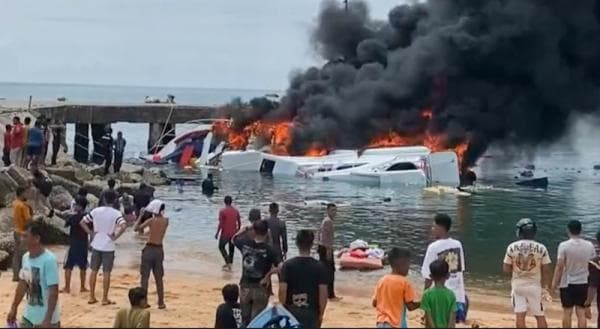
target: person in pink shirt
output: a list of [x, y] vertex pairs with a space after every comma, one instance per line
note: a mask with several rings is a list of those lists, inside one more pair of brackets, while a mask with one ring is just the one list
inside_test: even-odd
[[[239, 230], [241, 226], [241, 221], [239, 211], [232, 206], [232, 196], [226, 196], [224, 200], [225, 207], [220, 210], [219, 214], [217, 231], [214, 238], [219, 240], [219, 249], [225, 261], [224, 270], [231, 270], [235, 248], [232, 239]], [[228, 245], [228, 251], [224, 248]]]
[[11, 144], [10, 157], [11, 163], [17, 166], [21, 166], [23, 159], [24, 135], [24, 131], [23, 126], [18, 116], [13, 118], [13, 127], [11, 133]]

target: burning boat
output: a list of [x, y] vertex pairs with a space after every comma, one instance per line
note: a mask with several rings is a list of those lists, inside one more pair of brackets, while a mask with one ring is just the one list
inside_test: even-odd
[[[310, 179], [352, 182], [381, 186], [398, 185], [415, 185], [422, 186], [443, 185], [455, 187], [460, 185], [459, 171], [460, 159], [455, 150], [436, 150], [426, 146], [404, 146], [403, 143], [415, 141], [401, 139], [400, 135], [389, 135], [375, 141], [363, 149], [349, 149], [327, 150], [317, 147], [310, 149], [303, 155], [290, 155], [286, 152], [290, 142], [291, 123], [272, 124], [257, 122], [248, 126], [240, 132], [232, 129], [232, 121], [224, 120], [208, 120], [178, 135], [157, 154], [147, 156], [146, 160], [157, 163], [176, 162], [186, 166], [190, 160], [194, 167], [212, 166], [218, 163], [220, 169], [227, 171], [257, 172], [280, 176], [296, 176]], [[438, 141], [434, 138], [428, 137], [424, 140], [434, 146]], [[459, 148], [457, 152], [464, 151], [464, 148]]]
[[275, 176], [298, 176], [313, 179], [352, 182], [383, 186], [396, 185], [415, 185], [422, 186], [441, 185], [456, 186], [460, 185], [459, 172], [459, 162], [456, 154], [452, 151], [432, 153], [427, 147], [421, 146], [406, 147], [369, 148], [364, 150], [337, 150], [323, 156], [282, 156], [254, 150], [242, 151], [226, 151], [221, 156], [221, 166], [223, 170], [236, 171], [251, 171], [271, 174]]
[[188, 165], [195, 159], [201, 159], [202, 163], [208, 162], [214, 159], [224, 150], [226, 143], [222, 142], [216, 144], [212, 144], [212, 133], [214, 122], [225, 122], [228, 120], [212, 119], [196, 120], [187, 123], [192, 127], [178, 134], [159, 151], [153, 154], [150, 154], [140, 157], [144, 160], [155, 164], [178, 163], [184, 166]]

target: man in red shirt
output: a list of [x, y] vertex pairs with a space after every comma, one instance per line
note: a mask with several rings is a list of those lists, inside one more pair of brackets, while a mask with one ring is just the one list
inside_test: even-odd
[[4, 164], [7, 168], [11, 163], [10, 159], [11, 141], [11, 134], [12, 126], [8, 123], [5, 127], [4, 139], [3, 150], [2, 160]]
[[[238, 232], [241, 226], [241, 221], [239, 211], [232, 206], [232, 197], [227, 195], [224, 199], [225, 207], [220, 210], [219, 214], [217, 231], [214, 238], [219, 240], [219, 249], [225, 261], [224, 270], [230, 271], [232, 266], [235, 247], [232, 240], [233, 236]], [[228, 245], [228, 252], [226, 251], [225, 246]]]
[[10, 160], [13, 164], [17, 166], [21, 166], [23, 159], [24, 135], [24, 129], [19, 117], [17, 116], [13, 118], [13, 127], [11, 133], [11, 141]]

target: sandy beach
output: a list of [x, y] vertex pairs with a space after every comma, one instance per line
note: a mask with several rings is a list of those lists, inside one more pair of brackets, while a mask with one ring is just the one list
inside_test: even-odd
[[[151, 311], [151, 327], [213, 327], [215, 311], [222, 299], [220, 291], [221, 287], [227, 283], [236, 283], [239, 279], [239, 264], [235, 264], [233, 273], [228, 273], [204, 271], [200, 273], [185, 271], [167, 270], [165, 280], [167, 310], [156, 309], [156, 297], [152, 277], [149, 292], [149, 302], [154, 305]], [[113, 325], [114, 316], [118, 309], [128, 305], [127, 294], [128, 289], [139, 284], [139, 275], [133, 261], [128, 265], [118, 262], [113, 277], [110, 298], [118, 304], [109, 306], [87, 305], [87, 293], [80, 294], [78, 276], [75, 271], [70, 294], [61, 294], [59, 300], [61, 307], [61, 319], [63, 327], [109, 327]], [[327, 306], [323, 327], [373, 327], [375, 319], [374, 310], [371, 306], [371, 293], [375, 282], [367, 282], [353, 285], [346, 283], [339, 285], [338, 294], [344, 298]], [[508, 292], [504, 292], [468, 289], [471, 302], [468, 327], [475, 325], [482, 327], [515, 327]], [[0, 315], [3, 320], [10, 307], [14, 293], [15, 283], [11, 282], [10, 272], [4, 272], [0, 277]], [[560, 305], [554, 301], [547, 309], [548, 322], [551, 327], [560, 327]], [[409, 327], [424, 327], [420, 323], [421, 311], [410, 312], [409, 319]], [[58, 260], [62, 259], [64, 247], [51, 248], [57, 254]], [[534, 321], [529, 319], [529, 325], [534, 327]], [[214, 264], [214, 269], [219, 268], [218, 264]], [[61, 280], [65, 279], [61, 270]]]

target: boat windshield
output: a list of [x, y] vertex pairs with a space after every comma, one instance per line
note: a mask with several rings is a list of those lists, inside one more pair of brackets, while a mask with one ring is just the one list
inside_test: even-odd
[[416, 170], [418, 169], [416, 165], [414, 163], [410, 162], [398, 162], [400, 163], [396, 163], [389, 167], [386, 171], [401, 171], [412, 170]]

